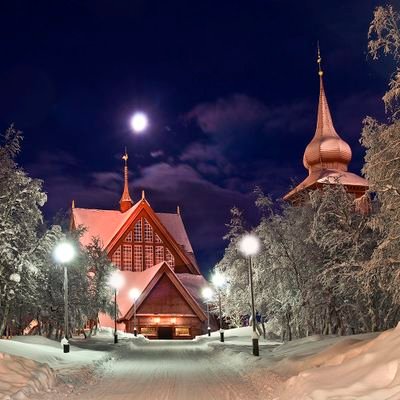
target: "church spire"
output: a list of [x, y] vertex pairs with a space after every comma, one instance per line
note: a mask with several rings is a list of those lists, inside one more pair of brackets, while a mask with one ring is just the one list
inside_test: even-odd
[[124, 167], [124, 188], [122, 196], [120, 200], [120, 212], [124, 212], [131, 208], [133, 204], [133, 202], [131, 198], [129, 193], [128, 180], [128, 167], [127, 163], [128, 159], [128, 155], [125, 147], [125, 153], [122, 158], [125, 162]]
[[304, 166], [309, 170], [309, 174], [314, 171], [324, 169], [335, 169], [343, 171], [347, 171], [349, 162], [351, 161], [352, 154], [349, 146], [337, 133], [334, 127], [326, 95], [323, 82], [323, 71], [321, 65], [322, 58], [320, 52], [319, 43], [318, 45], [318, 55], [317, 59], [320, 84], [319, 100], [316, 130], [313, 138], [306, 148], [303, 159]]

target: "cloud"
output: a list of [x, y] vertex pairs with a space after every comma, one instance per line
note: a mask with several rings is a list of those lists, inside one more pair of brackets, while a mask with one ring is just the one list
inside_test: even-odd
[[[160, 212], [174, 212], [178, 204], [181, 208], [181, 212], [193, 246], [198, 256], [207, 259], [211, 263], [215, 263], [220, 258], [224, 243], [222, 239], [226, 232], [226, 224], [229, 219], [231, 207], [236, 205], [243, 209], [252, 208], [253, 200], [250, 194], [240, 192], [234, 189], [225, 188], [206, 179], [191, 166], [184, 164], [171, 165], [166, 163], [159, 163], [141, 169], [141, 176], [133, 183], [135, 187], [145, 189], [147, 198], [154, 209]], [[205, 269], [213, 265], [201, 265]]]
[[218, 144], [206, 144], [198, 142], [194, 142], [187, 147], [179, 157], [180, 161], [186, 162], [196, 167], [198, 171], [205, 175], [211, 175], [215, 176], [222, 175], [226, 175], [234, 172], [234, 167], [223, 154], [223, 151]]
[[164, 151], [162, 150], [156, 150], [151, 152], [150, 151], [150, 156], [153, 158], [158, 158], [163, 156], [164, 155]]
[[203, 132], [216, 134], [227, 133], [236, 130], [241, 127], [259, 123], [265, 120], [268, 114], [268, 110], [266, 106], [258, 100], [243, 94], [235, 94], [226, 98], [221, 98], [213, 102], [202, 103], [193, 108], [190, 112], [186, 114], [187, 121], [195, 120]]

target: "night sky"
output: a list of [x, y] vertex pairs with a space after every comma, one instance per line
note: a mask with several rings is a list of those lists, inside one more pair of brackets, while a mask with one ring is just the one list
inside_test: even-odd
[[[251, 225], [257, 221], [252, 190], [257, 185], [276, 199], [288, 191], [292, 180], [301, 181], [307, 173], [302, 164], [303, 151], [314, 134], [319, 86], [316, 59], [316, 42], [320, 40], [326, 92], [337, 131], [352, 147], [354, 157], [349, 169], [359, 174], [363, 160], [363, 150], [359, 143], [362, 120], [367, 114], [384, 119], [384, 109], [381, 101], [393, 66], [389, 60], [375, 62], [367, 57], [367, 34], [374, 8], [383, 3], [366, 0], [332, 1], [251, 1], [97, 1], [10, 2], [9, 9], [2, 9], [0, 20], [0, 127], [2, 131], [12, 122], [24, 132], [23, 150], [18, 160], [31, 176], [43, 179], [48, 198], [44, 213], [49, 221], [59, 209], [67, 209], [74, 198], [78, 207], [116, 209], [122, 192], [122, 154], [126, 145], [129, 155], [131, 196], [137, 201], [143, 188], [152, 207], [158, 212], [174, 212], [178, 204], [202, 270], [206, 272], [222, 255], [230, 207], [235, 205], [243, 209]], [[151, 125], [145, 134], [133, 135], [128, 120], [136, 109], [148, 113]], [[400, 10], [400, 2], [391, 2]]]

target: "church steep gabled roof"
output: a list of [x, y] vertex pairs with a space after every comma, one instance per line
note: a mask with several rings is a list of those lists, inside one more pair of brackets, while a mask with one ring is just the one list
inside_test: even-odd
[[73, 225], [76, 229], [81, 226], [86, 229], [80, 239], [81, 244], [85, 246], [89, 245], [94, 237], [98, 237], [101, 241], [104, 249], [109, 248], [123, 229], [140, 209], [144, 207], [156, 217], [156, 222], [161, 224], [166, 232], [176, 243], [179, 248], [178, 251], [182, 252], [198, 273], [199, 269], [193, 250], [180, 214], [166, 213], [154, 213], [146, 199], [143, 198], [125, 212], [110, 210], [75, 208], [72, 209], [72, 217]]
[[118, 295], [118, 304], [120, 308], [121, 315], [121, 319], [131, 319], [133, 315], [133, 305], [132, 300], [129, 299], [129, 288], [135, 287], [139, 290], [140, 295], [136, 302], [136, 308], [139, 312], [140, 307], [146, 300], [151, 291], [164, 274], [166, 275], [182, 296], [196, 315], [203, 321], [207, 318], [203, 309], [200, 305], [204, 301], [199, 301], [193, 296], [193, 292], [199, 292], [203, 286], [205, 281], [204, 278], [195, 280], [198, 286], [195, 290], [192, 285], [189, 289], [180, 278], [180, 274], [175, 273], [168, 265], [166, 262], [162, 262], [143, 272], [133, 272], [121, 271], [121, 272], [126, 280], [125, 284], [126, 290], [122, 289]]

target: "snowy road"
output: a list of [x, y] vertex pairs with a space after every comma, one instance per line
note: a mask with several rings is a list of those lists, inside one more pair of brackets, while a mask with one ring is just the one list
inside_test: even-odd
[[[138, 347], [127, 344], [121, 344], [115, 353], [115, 359], [105, 364], [101, 377], [96, 384], [77, 394], [67, 398], [78, 398], [82, 400], [125, 400], [129, 399], [176, 400], [197, 400], [208, 399], [228, 400], [244, 399], [249, 400], [265, 398], [258, 393], [240, 373], [240, 367], [238, 363], [222, 352], [211, 349], [205, 345], [201, 345], [191, 342], [168, 342], [156, 341]], [[60, 394], [60, 398], [66, 398]]]

